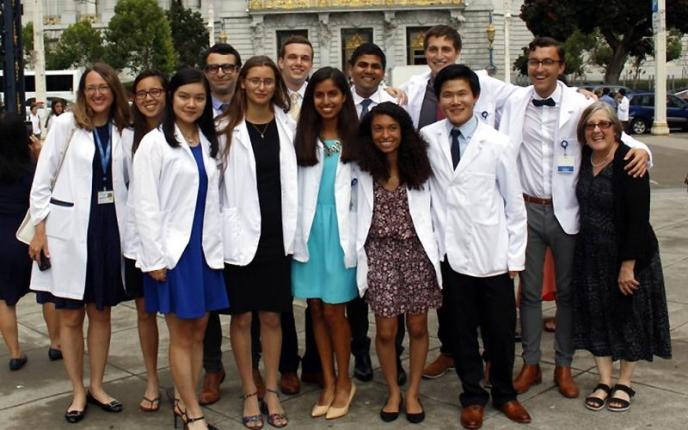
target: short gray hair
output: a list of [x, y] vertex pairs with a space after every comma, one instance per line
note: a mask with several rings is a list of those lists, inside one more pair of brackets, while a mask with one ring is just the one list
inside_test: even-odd
[[620, 141], [623, 130], [623, 126], [619, 120], [615, 111], [609, 104], [601, 101], [596, 101], [586, 108], [581, 115], [577, 128], [577, 138], [580, 144], [582, 145], [586, 144], [585, 131], [585, 126], [589, 118], [595, 113], [599, 111], [603, 111], [612, 125], [617, 142]]

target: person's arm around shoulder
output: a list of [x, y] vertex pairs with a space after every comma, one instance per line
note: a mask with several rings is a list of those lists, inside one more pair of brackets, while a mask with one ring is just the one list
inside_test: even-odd
[[163, 209], [159, 200], [160, 180], [162, 170], [164, 145], [168, 145], [160, 131], [154, 131], [144, 136], [134, 158], [133, 169], [136, 184], [133, 188], [133, 203], [136, 228], [140, 239], [140, 250], [138, 262], [143, 273], [148, 273], [155, 281], [164, 282], [166, 278], [166, 265], [163, 241]]
[[622, 142], [631, 148], [631, 149], [624, 158], [627, 162], [624, 168], [630, 176], [637, 177], [641, 177], [645, 175], [649, 167], [652, 167], [652, 154], [647, 145], [633, 138], [624, 132], [622, 132], [621, 139]]
[[501, 195], [504, 200], [504, 205], [508, 235], [508, 268], [510, 277], [514, 278], [517, 273], [525, 270], [525, 254], [527, 239], [527, 229], [526, 212], [520, 180], [518, 173], [516, 160], [507, 137], [499, 134], [502, 149], [498, 150], [498, 157], [496, 171], [497, 184]]

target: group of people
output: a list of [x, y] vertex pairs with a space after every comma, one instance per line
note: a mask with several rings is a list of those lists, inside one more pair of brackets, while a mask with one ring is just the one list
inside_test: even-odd
[[[633, 395], [631, 380], [636, 361], [671, 356], [666, 302], [657, 243], [649, 223], [649, 148], [623, 134], [615, 112], [558, 81], [565, 68], [562, 46], [551, 38], [535, 38], [528, 50], [529, 88], [516, 87], [457, 63], [462, 46], [456, 29], [441, 24], [425, 32], [424, 47], [429, 70], [398, 88], [382, 88], [386, 54], [372, 42], [357, 47], [349, 61], [348, 73], [324, 66], [311, 75], [314, 48], [306, 38], [293, 36], [282, 45], [277, 63], [263, 55], [244, 62], [232, 46], [218, 43], [206, 52], [202, 70], [181, 69], [168, 80], [158, 72], [143, 72], [134, 80], [132, 108], [114, 70], [98, 63], [84, 71], [73, 111], [56, 118], [34, 167], [19, 133], [3, 147], [0, 169], [0, 204], [14, 208], [2, 217], [3, 238], [13, 235], [27, 207], [37, 232], [27, 251], [34, 261], [32, 268], [18, 255], [19, 245], [1, 251], [16, 266], [1, 269], [0, 321], [13, 360], [26, 360], [17, 343], [15, 303], [30, 287], [44, 306], [56, 308], [57, 344], [74, 390], [64, 418], [72, 424], [85, 418], [88, 403], [110, 412], [120, 412], [124, 406], [105, 391], [103, 380], [109, 345], [111, 307], [135, 298], [147, 383], [139, 408], [147, 413], [161, 408], [157, 370], [158, 330], [155, 314], [163, 313], [169, 333], [169, 362], [174, 384], [174, 415], [189, 429], [215, 428], [204, 419], [202, 406], [218, 401], [225, 372], [221, 359], [219, 314], [231, 314], [230, 338], [241, 384], [243, 425], [250, 429], [289, 424], [279, 395], [299, 392], [298, 365], [302, 363], [302, 380], [322, 387], [310, 416], [334, 419], [346, 416], [357, 391], [349, 371], [352, 353], [356, 380], [372, 380], [367, 308], [375, 314], [375, 348], [389, 393], [378, 414], [383, 421], [393, 421], [403, 414], [411, 424], [425, 420], [420, 388], [428, 351], [428, 311], [437, 309], [441, 347], [433, 372], [454, 367], [462, 383], [460, 424], [467, 429], [480, 429], [488, 399], [513, 422], [528, 423], [532, 419], [516, 396], [542, 380], [540, 366], [542, 272], [546, 247], [552, 250], [556, 269], [557, 301], [554, 382], [565, 397], [577, 397], [579, 391], [570, 369], [575, 349], [586, 349], [595, 356], [601, 380], [584, 402], [589, 409], [627, 410]], [[518, 275], [523, 283], [519, 303], [524, 365], [516, 380], [512, 379], [517, 306], [513, 281]], [[306, 353], [299, 358], [292, 303], [294, 298], [307, 300]], [[88, 315], [89, 389], [83, 383], [83, 321]], [[404, 330], [408, 330], [410, 357], [408, 376], [400, 363]], [[613, 385], [612, 363], [621, 359], [621, 375]], [[483, 381], [484, 359], [489, 363], [489, 393]], [[13, 124], [10, 114], [2, 118], [3, 128]]]

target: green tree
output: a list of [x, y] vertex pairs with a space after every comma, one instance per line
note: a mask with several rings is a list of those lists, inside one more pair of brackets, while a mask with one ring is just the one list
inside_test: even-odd
[[86, 20], [69, 25], [61, 35], [58, 41], [53, 49], [46, 53], [46, 69], [66, 69], [74, 67], [85, 67], [96, 62], [104, 59], [105, 50], [103, 46], [103, 40], [102, 33], [98, 30], [93, 28], [89, 21]]
[[115, 14], [111, 19], [106, 30], [107, 48], [107, 56], [109, 64], [117, 69], [129, 68], [135, 73], [147, 69], [155, 69], [168, 73], [174, 70], [176, 61], [172, 41], [170, 26], [164, 12], [158, 5], [156, 0], [119, 0], [114, 9]]
[[203, 53], [209, 46], [209, 35], [201, 14], [197, 11], [193, 11], [183, 6], [181, 0], [173, 0], [167, 15], [171, 28], [173, 43], [178, 59], [178, 66], [186, 66], [195, 67], [201, 63], [201, 58]]
[[[641, 57], [648, 54], [649, 50], [647, 40], [653, 35], [652, 28], [651, 0], [607, 0], [602, 2], [598, 0], [579, 0], [575, 1], [555, 0], [524, 0], [520, 16], [525, 22], [530, 31], [537, 36], [550, 36], [560, 40], [566, 40], [578, 29], [584, 34], [591, 34], [598, 31], [610, 50], [610, 53], [599, 52], [599, 61], [606, 61], [605, 81], [609, 83], [617, 83], [628, 57]], [[666, 21], [668, 27], [683, 33], [688, 32], [688, 0], [674, 0], [667, 2]]]

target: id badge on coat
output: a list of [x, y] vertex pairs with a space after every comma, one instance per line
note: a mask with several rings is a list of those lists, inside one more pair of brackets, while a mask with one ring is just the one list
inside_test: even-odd
[[102, 190], [104, 191], [99, 191], [97, 197], [97, 202], [99, 205], [104, 204], [110, 204], [114, 203], [114, 192], [111, 190]]
[[573, 174], [575, 169], [574, 164], [574, 158], [565, 154], [557, 157], [557, 172], [561, 174]]

